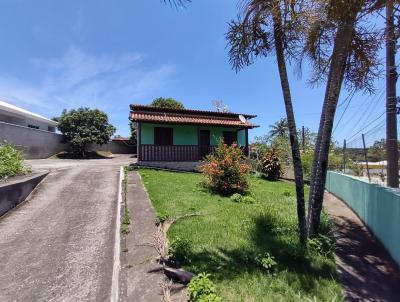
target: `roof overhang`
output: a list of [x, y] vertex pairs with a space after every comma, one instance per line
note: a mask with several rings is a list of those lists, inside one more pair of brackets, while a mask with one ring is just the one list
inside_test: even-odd
[[245, 128], [249, 129], [259, 127], [259, 126], [248, 122], [242, 123], [239, 119], [227, 118], [223, 118], [209, 117], [189, 115], [167, 114], [154, 113], [142, 112], [131, 112], [130, 116], [130, 120], [134, 122], [175, 125], [183, 125], [206, 126], [222, 127], [235, 128]]
[[1, 100], [0, 101], [0, 110], [11, 113], [11, 114], [19, 116], [33, 120], [42, 122], [50, 125], [55, 127], [59, 124], [57, 122], [49, 119], [37, 114], [18, 107]]
[[208, 111], [185, 109], [178, 109], [160, 108], [143, 105], [131, 105], [130, 120], [134, 122], [161, 124], [185, 125], [208, 126], [228, 127], [235, 128], [255, 128], [260, 126], [250, 123], [248, 120], [257, 116], [256, 115], [242, 114], [223, 112]]

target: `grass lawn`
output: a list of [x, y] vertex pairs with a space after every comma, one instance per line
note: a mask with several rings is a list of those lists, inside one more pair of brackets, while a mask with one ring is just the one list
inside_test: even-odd
[[[184, 268], [195, 273], [206, 272], [211, 274], [211, 278], [216, 284], [223, 301], [342, 301], [341, 286], [337, 278], [335, 264], [332, 256], [311, 252], [307, 255], [301, 252], [297, 238], [297, 224], [294, 185], [284, 182], [271, 182], [253, 177], [251, 179], [251, 190], [257, 202], [253, 204], [234, 203], [227, 197], [211, 194], [198, 187], [198, 183], [202, 180], [201, 174], [189, 173], [179, 173], [143, 169], [139, 171], [157, 213], [166, 213], [172, 217], [194, 212], [200, 212], [202, 216], [188, 218], [179, 221], [173, 225], [168, 234], [170, 241], [179, 238], [190, 241], [190, 260], [184, 263]], [[267, 253], [274, 256], [278, 264], [276, 272], [270, 273], [263, 271], [256, 261], [257, 255]], [[328, 219], [324, 217], [324, 231], [328, 230]]]

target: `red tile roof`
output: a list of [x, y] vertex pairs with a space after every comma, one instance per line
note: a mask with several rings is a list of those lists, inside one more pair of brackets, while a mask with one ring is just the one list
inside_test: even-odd
[[159, 123], [178, 124], [197, 125], [220, 126], [232, 127], [249, 128], [254, 128], [259, 126], [249, 123], [247, 119], [255, 117], [255, 115], [243, 115], [246, 119], [246, 122], [242, 122], [239, 118], [240, 114], [230, 113], [226, 113], [207, 111], [180, 109], [163, 109], [140, 105], [131, 105], [130, 119], [135, 122], [148, 122]]

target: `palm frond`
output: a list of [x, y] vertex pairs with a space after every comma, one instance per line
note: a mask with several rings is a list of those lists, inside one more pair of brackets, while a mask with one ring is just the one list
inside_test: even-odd
[[162, 0], [160, 1], [166, 4], [170, 4], [168, 5], [175, 6], [176, 8], [179, 7], [183, 7], [187, 6], [184, 4], [190, 3], [193, 1], [191, 0]]

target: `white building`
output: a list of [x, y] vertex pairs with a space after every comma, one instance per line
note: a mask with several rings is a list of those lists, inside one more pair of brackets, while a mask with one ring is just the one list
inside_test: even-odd
[[37, 129], [52, 132], [56, 132], [57, 122], [54, 121], [37, 114], [18, 107], [8, 103], [0, 99], [0, 122]]

